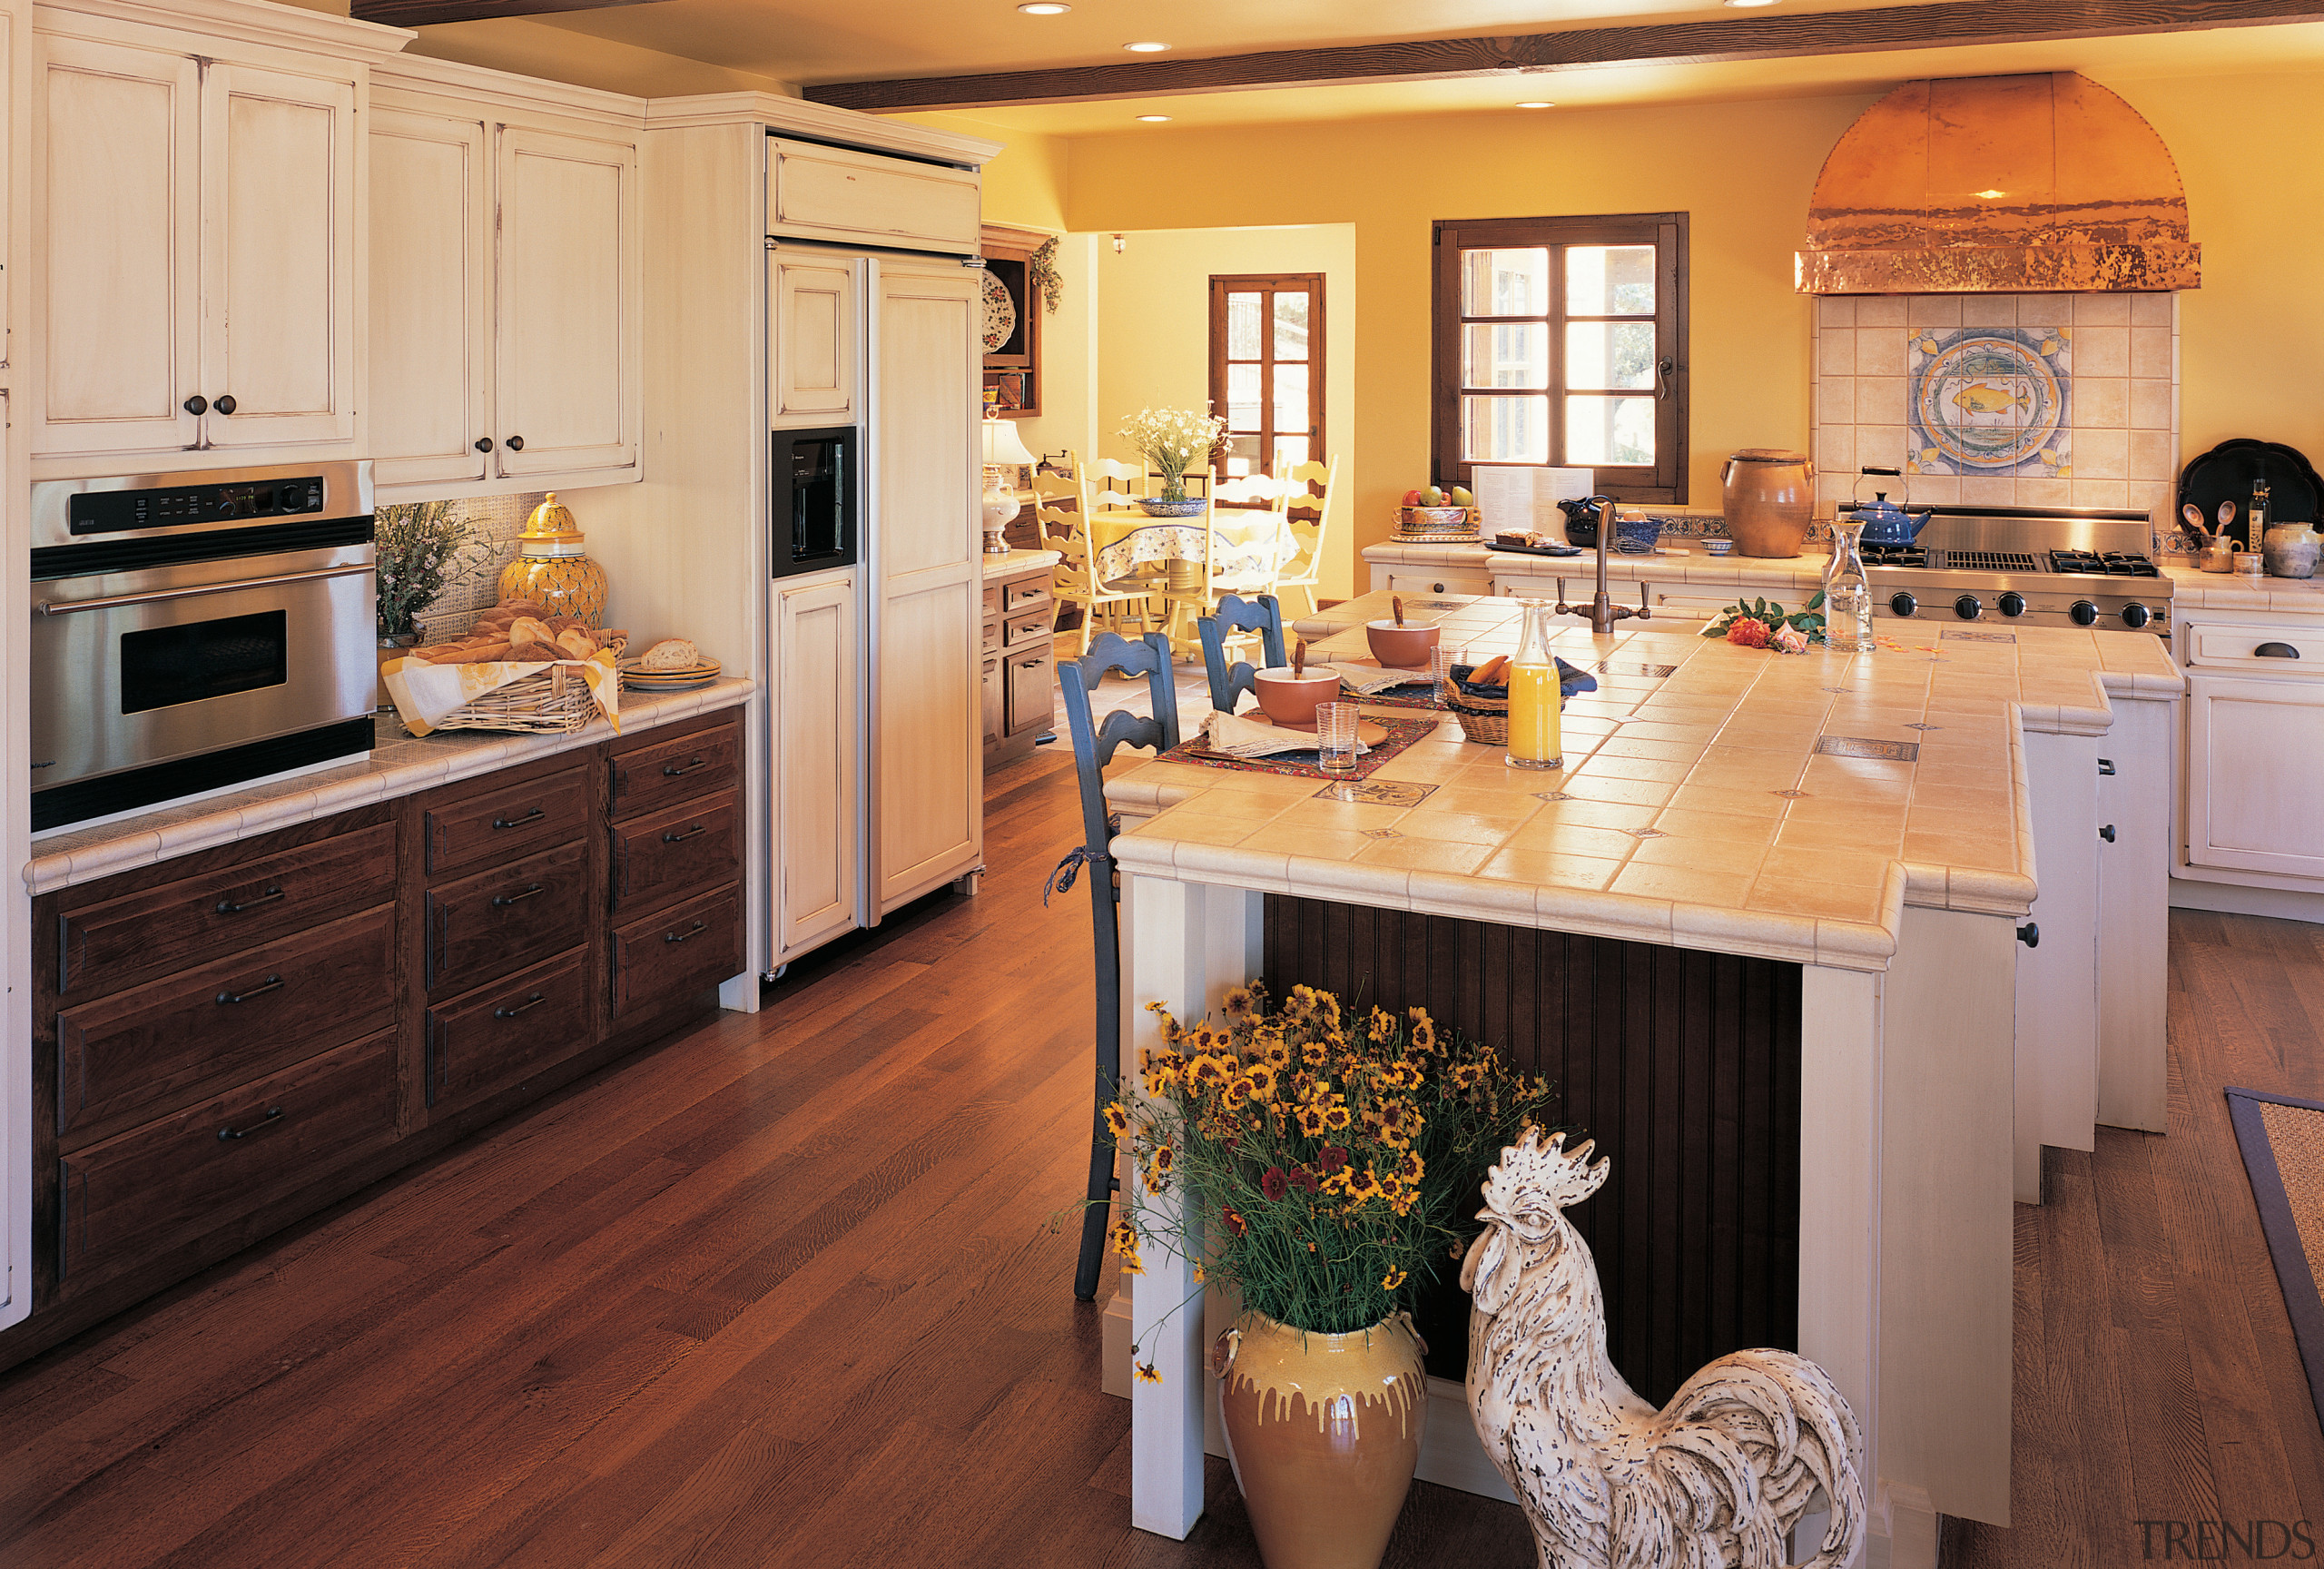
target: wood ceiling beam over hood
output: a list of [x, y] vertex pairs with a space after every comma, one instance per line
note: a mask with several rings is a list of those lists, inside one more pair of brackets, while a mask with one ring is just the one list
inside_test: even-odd
[[[1942, 0], [1936, 4], [1683, 23], [1579, 28], [1527, 35], [1395, 42], [980, 74], [810, 84], [803, 92], [809, 101], [864, 112], [951, 109], [1144, 97], [1293, 86], [1441, 79], [1596, 67], [1680, 64], [2181, 31], [2324, 20], [2324, 0]], [[495, 4], [499, 0], [370, 0], [370, 4]]]

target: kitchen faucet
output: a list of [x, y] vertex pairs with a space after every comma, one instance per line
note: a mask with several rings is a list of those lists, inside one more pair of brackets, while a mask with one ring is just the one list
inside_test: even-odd
[[1597, 546], [1597, 582], [1595, 597], [1588, 607], [1565, 604], [1565, 579], [1559, 578], [1556, 614], [1585, 616], [1596, 635], [1609, 635], [1616, 622], [1625, 618], [1651, 619], [1651, 612], [1647, 604], [1647, 586], [1642, 579], [1640, 584], [1640, 605], [1635, 608], [1612, 605], [1608, 589], [1608, 549], [1616, 531], [1616, 502], [1610, 496], [1597, 495], [1585, 498], [1584, 505], [1598, 508], [1600, 516]]

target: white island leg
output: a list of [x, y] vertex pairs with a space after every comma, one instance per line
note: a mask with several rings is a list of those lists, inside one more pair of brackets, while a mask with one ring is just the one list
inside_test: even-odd
[[[1133, 1342], [1131, 1520], [1140, 1529], [1182, 1540], [1192, 1531], [1204, 1508], [1204, 1305], [1188, 1261], [1148, 1247], [1130, 1297]], [[1159, 1001], [1188, 1025], [1221, 1005], [1226, 992], [1260, 972], [1263, 894], [1238, 889], [1126, 874], [1122, 912], [1123, 992], [1130, 1020], [1123, 1048], [1123, 1078], [1134, 1083], [1141, 1052], [1160, 1043], [1159, 1023], [1146, 1005]], [[1175, 1189], [1164, 1196], [1135, 1195], [1139, 1209], [1165, 1226], [1176, 1219], [1182, 1192]], [[1199, 1222], [1186, 1229], [1190, 1243], [1199, 1247]]]

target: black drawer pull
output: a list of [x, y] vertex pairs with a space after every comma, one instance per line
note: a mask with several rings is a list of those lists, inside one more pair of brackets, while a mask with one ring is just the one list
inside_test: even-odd
[[2038, 923], [2030, 922], [2017, 928], [2016, 934], [2019, 941], [2030, 948], [2038, 948], [2040, 934]]
[[284, 893], [280, 886], [269, 886], [261, 895], [239, 903], [230, 899], [222, 899], [215, 905], [215, 913], [222, 915], [239, 913], [255, 906], [284, 898]]
[[491, 825], [495, 831], [514, 827], [543, 817], [545, 813], [543, 808], [537, 806], [522, 815], [512, 819], [497, 817], [493, 820]]
[[706, 831], [704, 825], [697, 824], [680, 833], [665, 832], [660, 837], [664, 844], [676, 844], [699, 834]]
[[2118, 771], [2112, 759], [2102, 758], [2097, 759], [2099, 774], [2102, 776], [2114, 776]]
[[664, 775], [667, 777], [680, 776], [694, 769], [704, 765], [705, 759], [700, 755], [695, 755], [684, 765], [665, 764], [662, 771]]
[[2109, 824], [2102, 826], [2098, 830], [2099, 838], [2110, 844], [2116, 841], [2116, 825]]
[[236, 1004], [281, 988], [284, 983], [279, 975], [271, 975], [264, 983], [238, 993], [222, 992], [217, 994], [216, 1002], [221, 1005]]
[[268, 1108], [259, 1121], [246, 1128], [237, 1129], [231, 1126], [220, 1128], [217, 1137], [222, 1141], [240, 1140], [263, 1130], [283, 1116], [283, 1108], [277, 1106]]
[[2296, 646], [2279, 641], [2269, 641], [2258, 645], [2253, 651], [2256, 657], [2299, 659], [2301, 655]]
[[495, 1019], [507, 1019], [513, 1018], [545, 1001], [545, 993], [537, 991], [524, 1002], [513, 1008], [497, 1008], [494, 1014]]
[[692, 925], [691, 930], [684, 933], [665, 933], [665, 943], [682, 943], [701, 933], [706, 930], [706, 923], [696, 920]]
[[538, 894], [544, 891], [544, 885], [536, 883], [518, 893], [511, 894], [497, 894], [489, 901], [493, 906], [501, 907], [510, 906], [523, 900]]

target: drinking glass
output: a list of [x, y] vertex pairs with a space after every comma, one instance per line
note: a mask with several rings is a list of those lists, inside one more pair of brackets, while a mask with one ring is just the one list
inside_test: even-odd
[[1329, 703], [1318, 706], [1315, 712], [1319, 765], [1326, 774], [1351, 775], [1357, 769], [1359, 706], [1350, 703]]
[[1433, 706], [1440, 709], [1446, 707], [1446, 692], [1451, 680], [1451, 672], [1453, 666], [1471, 664], [1465, 647], [1448, 647], [1441, 641], [1430, 650], [1431, 689]]

